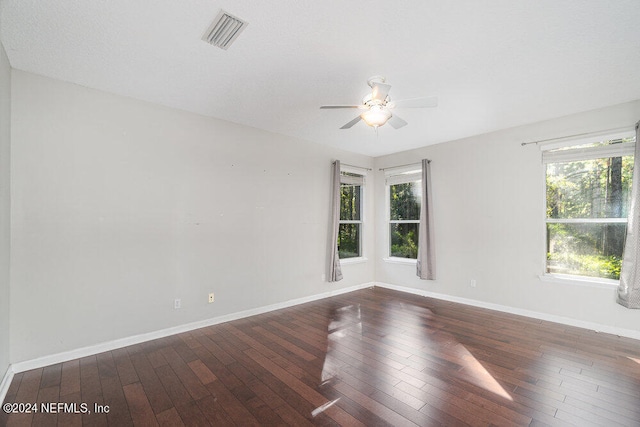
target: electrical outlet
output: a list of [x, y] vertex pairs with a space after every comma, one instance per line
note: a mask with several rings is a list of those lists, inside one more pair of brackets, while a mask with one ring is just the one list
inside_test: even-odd
[[470, 283], [470, 287], [475, 288], [476, 286], [476, 281], [475, 279], [471, 279]]
[[209, 293], [208, 298], [208, 303], [213, 303], [214, 301], [214, 293], [212, 292], [213, 293]]
[[175, 299], [174, 302], [174, 309], [180, 309], [181, 307], [181, 299]]

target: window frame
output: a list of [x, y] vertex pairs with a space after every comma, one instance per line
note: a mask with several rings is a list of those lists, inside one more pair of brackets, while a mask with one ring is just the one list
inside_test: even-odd
[[386, 256], [382, 258], [386, 262], [390, 263], [416, 265], [418, 258], [408, 258], [393, 256], [391, 254], [391, 224], [406, 224], [411, 223], [420, 224], [420, 219], [414, 220], [391, 220], [391, 214], [390, 187], [393, 185], [413, 182], [417, 183], [422, 181], [422, 171], [420, 163], [399, 167], [389, 168], [385, 170], [385, 203], [386, 243]]
[[341, 265], [361, 263], [367, 261], [365, 250], [365, 241], [366, 239], [364, 233], [366, 216], [365, 212], [366, 200], [365, 192], [368, 170], [344, 165], [341, 164], [340, 168], [341, 188], [343, 183], [343, 173], [348, 173], [358, 175], [362, 177], [362, 182], [360, 185], [360, 220], [343, 220], [339, 218], [339, 225], [344, 224], [358, 224], [360, 229], [359, 232], [359, 243], [358, 241], [360, 255], [357, 257], [339, 258]]
[[[612, 289], [619, 285], [619, 280], [601, 277], [587, 276], [548, 272], [546, 239], [547, 241], [548, 224], [612, 224], [621, 223], [628, 224], [628, 218], [547, 218], [547, 163], [565, 163], [600, 158], [633, 156], [635, 153], [635, 132], [631, 130], [619, 132], [600, 133], [584, 138], [567, 138], [552, 143], [540, 144], [539, 148], [543, 152], [541, 161], [542, 167], [543, 191], [542, 195], [543, 201], [542, 217], [543, 245], [541, 266], [543, 273], [539, 275], [540, 280], [546, 282], [572, 284], [600, 288]], [[578, 147], [592, 143], [628, 138], [634, 140], [633, 142], [623, 144], [618, 148], [613, 145], [569, 149], [574, 146]], [[563, 148], [568, 149], [560, 151], [553, 151]], [[624, 258], [624, 250], [620, 257]]]

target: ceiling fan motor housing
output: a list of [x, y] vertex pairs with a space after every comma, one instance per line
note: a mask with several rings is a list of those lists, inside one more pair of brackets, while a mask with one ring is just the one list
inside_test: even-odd
[[366, 107], [370, 108], [374, 106], [380, 106], [385, 107], [390, 101], [390, 97], [387, 95], [385, 99], [381, 100], [377, 99], [374, 98], [372, 93], [369, 93], [363, 97], [362, 102]]

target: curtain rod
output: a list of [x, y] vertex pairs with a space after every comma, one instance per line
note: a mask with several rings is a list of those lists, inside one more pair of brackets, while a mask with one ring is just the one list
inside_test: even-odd
[[[379, 168], [379, 171], [383, 171], [388, 169], [392, 169], [399, 168], [407, 166], [418, 166], [422, 164], [420, 163], [410, 163], [412, 164], [407, 164], [389, 167], [383, 168]], [[426, 162], [431, 163], [431, 160], [429, 159], [426, 160], [428, 161]]]
[[347, 163], [342, 163], [340, 164], [346, 166], [360, 169], [370, 171], [372, 170], [372, 168], [368, 168], [354, 165], [346, 164]]
[[525, 146], [527, 145], [553, 141], [572, 138], [587, 136], [595, 136], [601, 134], [605, 134], [610, 132], [614, 132], [627, 131], [634, 128], [626, 127], [620, 127], [622, 128], [606, 129], [608, 130], [596, 131], [590, 132], [559, 137], [547, 139], [521, 143], [521, 146]]

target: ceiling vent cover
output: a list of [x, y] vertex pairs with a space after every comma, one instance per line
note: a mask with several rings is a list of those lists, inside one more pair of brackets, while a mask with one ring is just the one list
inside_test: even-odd
[[218, 15], [205, 34], [203, 40], [213, 45], [226, 50], [236, 39], [246, 27], [248, 23], [222, 10]]

